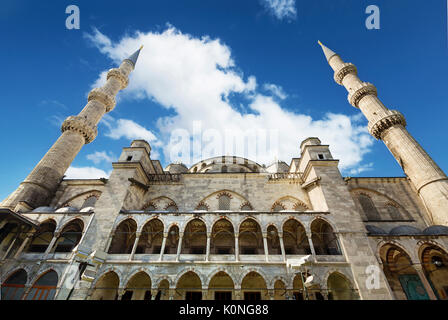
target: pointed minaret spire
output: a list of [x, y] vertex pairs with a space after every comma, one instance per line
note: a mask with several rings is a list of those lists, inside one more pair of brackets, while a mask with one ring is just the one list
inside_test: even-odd
[[135, 66], [137, 61], [140, 53], [143, 48], [143, 44], [141, 47], [130, 56], [126, 59], [124, 60], [129, 61], [130, 61], [135, 68]]
[[102, 87], [93, 89], [88, 96], [88, 103], [80, 113], [76, 116], [70, 116], [63, 122], [61, 130], [62, 134], [28, 176], [9, 197], [0, 203], [0, 207], [6, 208], [17, 211], [20, 211], [22, 207], [27, 208], [33, 208], [48, 205], [54, 196], [65, 173], [76, 156], [85, 144], [91, 143], [97, 135], [97, 126], [103, 116], [114, 109], [116, 103], [115, 98], [119, 91], [127, 87], [129, 76], [135, 67], [139, 55], [143, 46], [132, 55], [121, 63], [120, 67], [109, 70], [106, 83]]
[[327, 62], [329, 62], [331, 58], [337, 54], [327, 47], [320, 42], [322, 41], [318, 41], [318, 43], [321, 47], [327, 60]]
[[377, 139], [383, 141], [410, 180], [423, 202], [427, 210], [429, 219], [433, 224], [448, 225], [448, 177], [406, 129], [406, 120], [400, 112], [388, 109], [380, 100], [377, 95], [377, 89], [373, 84], [362, 81], [358, 76], [356, 67], [351, 63], [344, 62], [340, 56], [323, 45], [319, 41], [329, 64], [334, 71], [334, 80], [339, 84], [345, 87], [348, 92], [348, 99], [351, 105], [360, 109], [369, 122], [368, 127], [369, 133]]

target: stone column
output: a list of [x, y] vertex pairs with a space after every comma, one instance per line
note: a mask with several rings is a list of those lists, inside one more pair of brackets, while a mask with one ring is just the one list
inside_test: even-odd
[[316, 254], [314, 246], [312, 239], [312, 235], [309, 233], [307, 233], [307, 237], [311, 253], [313, 260], [316, 261]]
[[208, 293], [208, 288], [204, 288], [203, 286], [202, 291], [202, 300], [209, 300]]
[[132, 261], [134, 257], [136, 249], [137, 249], [138, 244], [141, 234], [141, 232], [137, 232], [136, 235], [136, 239], [135, 239], [131, 253], [129, 257], [129, 261]]
[[265, 233], [263, 233], [263, 243], [264, 247], [265, 259], [268, 263], [269, 260], [269, 258], [267, 239], [267, 234]]
[[428, 295], [431, 300], [437, 300], [437, 298], [433, 291], [431, 286], [424, 273], [423, 268], [421, 264], [414, 264], [413, 266], [417, 272], [418, 275]]
[[59, 237], [60, 236], [60, 232], [55, 232], [53, 237], [45, 252], [44, 253], [44, 257], [41, 259], [45, 260], [49, 254], [55, 250], [54, 245], [55, 243]]
[[0, 260], [5, 260], [8, 255], [10, 251], [13, 247], [20, 234], [19, 230], [11, 242], [2, 258]]
[[14, 210], [21, 201], [27, 202], [31, 207], [35, 208], [41, 206], [48, 205], [62, 180], [66, 171], [69, 167], [76, 156], [85, 144], [91, 143], [97, 137], [97, 126], [102, 117], [116, 106], [115, 97], [119, 91], [127, 87], [128, 83], [128, 77], [134, 68], [141, 48], [130, 57], [122, 62], [119, 68], [111, 69], [107, 75], [107, 80], [103, 87], [93, 89], [88, 96], [88, 102], [80, 113], [76, 116], [71, 116], [66, 119], [62, 125], [61, 129], [62, 133], [58, 139], [26, 178], [12, 194], [0, 204], [0, 207], [5, 207]]
[[210, 233], [207, 233], [207, 237], [206, 250], [206, 261], [209, 261], [210, 251], [211, 235]]
[[30, 240], [33, 236], [32, 232], [31, 234], [30, 232], [26, 237], [25, 239], [14, 256], [14, 259], [17, 259], [20, 255]]
[[111, 232], [111, 233], [107, 241], [105, 248], [105, 252], [107, 252], [108, 254], [110, 247], [111, 243], [113, 239], [115, 236], [115, 231]]
[[235, 261], [239, 261], [239, 235], [237, 232], [235, 235]]
[[158, 293], [158, 289], [151, 289], [151, 300], [155, 300], [156, 297]]
[[283, 233], [279, 233], [279, 239], [281, 251], [282, 257], [284, 262], [285, 260], [286, 262], [286, 257], [284, 245], [283, 238]]
[[243, 300], [243, 294], [241, 288], [237, 287], [235, 287], [234, 294], [235, 301], [236, 300]]
[[183, 232], [181, 232], [180, 234], [179, 232], [178, 248], [177, 247], [176, 261], [179, 261], [179, 259], [181, 252], [183, 236]]
[[166, 245], [166, 241], [167, 239], [168, 233], [163, 232], [165, 233], [163, 233], [163, 238], [161, 248], [160, 254], [159, 261], [162, 261], [163, 259], [163, 257]]

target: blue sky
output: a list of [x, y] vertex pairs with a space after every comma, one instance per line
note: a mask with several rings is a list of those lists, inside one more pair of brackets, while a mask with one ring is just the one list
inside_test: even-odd
[[[278, 158], [289, 163], [292, 156], [299, 157], [299, 143], [304, 137], [318, 135], [324, 143], [328, 143], [334, 155], [341, 160], [343, 174], [354, 176], [403, 176], [402, 171], [383, 143], [369, 138], [365, 130], [367, 123], [348, 102], [346, 90], [334, 82], [332, 72], [325, 60], [317, 43], [318, 38], [348, 62], [356, 64], [361, 79], [375, 84], [385, 105], [401, 111], [407, 119], [408, 129], [441, 167], [447, 172], [445, 120], [447, 116], [448, 94], [446, 76], [448, 69], [447, 10], [445, 1], [422, 2], [405, 0], [385, 1], [342, 0], [286, 1], [282, 11], [269, 6], [268, 0], [224, 1], [175, 0], [153, 1], [40, 1], [2, 0], [0, 15], [0, 24], [3, 45], [0, 53], [3, 75], [0, 80], [2, 90], [1, 145], [4, 151], [0, 161], [0, 198], [5, 198], [29, 173], [60, 134], [60, 124], [67, 116], [76, 114], [85, 106], [87, 93], [96, 84], [101, 84], [101, 75], [138, 47], [142, 41], [145, 46], [128, 88], [120, 94], [117, 106], [99, 125], [99, 134], [96, 140], [82, 149], [72, 165], [70, 176], [107, 174], [112, 169], [110, 164], [135, 137], [149, 139], [153, 148], [153, 158], [160, 159], [164, 166], [174, 160], [170, 153], [173, 149], [172, 131], [178, 129], [192, 132], [193, 121], [200, 121], [204, 130], [266, 129], [277, 132], [280, 142], [277, 152], [270, 150], [255, 160], [266, 164]], [[65, 8], [72, 3], [80, 7], [81, 30], [68, 30], [65, 26]], [[372, 3], [380, 8], [381, 30], [369, 30], [365, 27], [366, 7]], [[202, 155], [194, 152], [190, 164]]]

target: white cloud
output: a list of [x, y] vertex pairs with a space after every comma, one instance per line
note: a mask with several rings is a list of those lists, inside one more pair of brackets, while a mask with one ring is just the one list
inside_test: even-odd
[[105, 171], [94, 167], [76, 167], [70, 166], [72, 167], [69, 167], [65, 174], [67, 180], [68, 179], [93, 179], [108, 178], [111, 172], [106, 173]]
[[[369, 151], [373, 141], [369, 136], [364, 125], [357, 118], [353, 119], [346, 115], [329, 113], [323, 119], [314, 119], [308, 115], [301, 113], [299, 106], [293, 111], [282, 108], [281, 103], [273, 98], [286, 96], [281, 87], [274, 84], [266, 84], [263, 88], [270, 88], [270, 94], [263, 94], [257, 91], [256, 78], [252, 76], [246, 77], [236, 67], [229, 48], [218, 39], [198, 38], [182, 33], [170, 25], [166, 30], [160, 33], [154, 32], [137, 32], [131, 36], [126, 36], [116, 43], [106, 40], [104, 35], [94, 35], [90, 37], [102, 51], [118, 63], [142, 44], [145, 46], [140, 55], [136, 68], [132, 74], [129, 86], [123, 93], [122, 97], [154, 100], [164, 107], [173, 111], [175, 115], [158, 119], [156, 128], [152, 128], [157, 134], [157, 141], [153, 132], [130, 120], [122, 119], [116, 120], [109, 116], [102, 120], [109, 128], [108, 136], [115, 139], [123, 138], [138, 138], [155, 141], [162, 147], [166, 162], [180, 160], [170, 156], [179, 142], [172, 138], [172, 133], [184, 129], [191, 134], [199, 123], [203, 132], [210, 138], [211, 133], [238, 135], [243, 134], [249, 129], [257, 133], [255, 146], [263, 145], [263, 132], [278, 134], [278, 144], [264, 149], [233, 152], [229, 154], [247, 157], [260, 163], [268, 163], [277, 158], [289, 162], [291, 158], [299, 156], [299, 145], [302, 140], [311, 136], [318, 136], [324, 144], [329, 144], [334, 157], [340, 159], [340, 168], [349, 169], [359, 167], [365, 153]], [[195, 146], [200, 145], [208, 151], [207, 155], [214, 156], [223, 155], [223, 142], [219, 139], [205, 141], [205, 136], [201, 142], [194, 144], [187, 140], [188, 147], [193, 146], [193, 157], [195, 161], [204, 156]], [[230, 102], [229, 95], [245, 98], [241, 101], [249, 101], [243, 112]]]
[[349, 174], [354, 175], [358, 175], [363, 172], [368, 171], [374, 170], [373, 169], [373, 163], [367, 163], [369, 164], [359, 166], [359, 167], [349, 170]]
[[274, 84], [272, 84], [267, 83], [263, 85], [263, 88], [267, 91], [278, 97], [279, 99], [283, 100], [287, 98], [287, 94], [284, 91], [282, 87]]
[[297, 15], [296, 5], [295, 0], [260, 0], [260, 1], [276, 18], [280, 20], [285, 19], [295, 19]]
[[107, 126], [109, 130], [105, 135], [115, 140], [119, 139], [124, 138], [131, 140], [137, 139], [141, 139], [145, 140], [149, 142], [153, 142], [158, 141], [156, 137], [151, 131], [147, 129], [135, 122], [131, 120], [127, 119], [114, 119], [111, 115], [107, 115], [103, 117], [101, 122]]
[[109, 154], [105, 151], [97, 151], [93, 153], [88, 155], [87, 154], [87, 159], [92, 161], [95, 163], [93, 164], [98, 164], [102, 162], [102, 161], [109, 162], [107, 163], [113, 162], [117, 160], [117, 157], [111, 152], [109, 152]]

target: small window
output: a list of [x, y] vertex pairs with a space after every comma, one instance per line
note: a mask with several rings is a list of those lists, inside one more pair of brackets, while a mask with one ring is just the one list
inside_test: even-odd
[[230, 210], [230, 197], [226, 195], [221, 195], [219, 198], [218, 210]]
[[131, 161], [133, 157], [134, 156], [128, 156], [127, 159], [127, 161]]
[[318, 159], [320, 160], [324, 160], [325, 158], [324, 154], [318, 154]]

